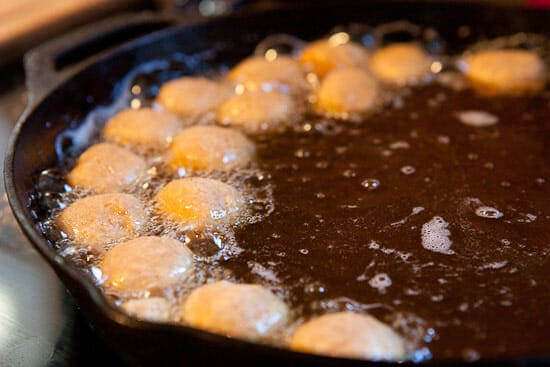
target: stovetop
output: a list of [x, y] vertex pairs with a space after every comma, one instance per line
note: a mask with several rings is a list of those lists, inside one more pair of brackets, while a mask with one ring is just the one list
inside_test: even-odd
[[[8, 204], [2, 180], [0, 184], [0, 366], [102, 366], [113, 365], [122, 366], [123, 362], [105, 346], [89, 327], [71, 297], [55, 275], [21, 232], [16, 223]], [[16, 67], [0, 70], [0, 154], [3, 159], [11, 130], [24, 108], [26, 99], [23, 71]]]

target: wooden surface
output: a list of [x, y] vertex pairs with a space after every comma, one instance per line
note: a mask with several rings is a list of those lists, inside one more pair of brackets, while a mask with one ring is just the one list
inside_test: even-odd
[[51, 37], [95, 19], [120, 11], [131, 9], [147, 1], [142, 0], [18, 0], [1, 0], [0, 5], [0, 64], [4, 64], [21, 56], [23, 52]]

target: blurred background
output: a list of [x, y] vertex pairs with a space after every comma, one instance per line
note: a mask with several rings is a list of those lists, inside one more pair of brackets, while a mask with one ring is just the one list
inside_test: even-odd
[[[209, 17], [240, 10], [245, 7], [267, 6], [278, 1], [270, 0], [265, 1], [243, 0], [50, 0], [46, 3], [38, 0], [5, 0], [0, 3], [0, 65], [15, 61], [22, 55], [24, 51], [52, 37], [84, 24], [119, 12], [143, 9], [148, 9], [173, 13], [184, 16], [202, 16]], [[523, 4], [528, 4], [534, 6], [541, 6], [550, 4], [549, 0], [478, 0], [477, 3], [495, 3], [500, 5], [513, 6]]]

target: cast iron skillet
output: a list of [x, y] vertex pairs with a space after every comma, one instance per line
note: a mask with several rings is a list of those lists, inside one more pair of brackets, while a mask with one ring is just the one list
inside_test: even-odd
[[[95, 106], [111, 104], [117, 84], [130, 69], [147, 61], [171, 57], [175, 52], [194, 53], [222, 45], [219, 57], [233, 63], [249, 55], [259, 40], [272, 33], [289, 33], [305, 39], [313, 39], [323, 35], [334, 26], [354, 22], [376, 24], [402, 19], [436, 28], [447, 42], [447, 52], [459, 52], [464, 46], [479, 38], [510, 34], [521, 31], [550, 34], [550, 12], [510, 8], [497, 8], [478, 5], [377, 2], [356, 3], [341, 0], [336, 2], [316, 1], [311, 4], [279, 4], [271, 9], [231, 15], [227, 17], [183, 25], [177, 18], [158, 15], [144, 14], [108, 20], [77, 32], [29, 53], [25, 59], [30, 100], [12, 135], [5, 162], [5, 183], [9, 201], [21, 227], [36, 248], [56, 272], [75, 299], [95, 331], [132, 365], [160, 365], [229, 364], [274, 366], [289, 365], [333, 366], [338, 365], [356, 366], [382, 365], [370, 362], [319, 357], [231, 339], [182, 326], [153, 324], [129, 318], [110, 305], [86, 276], [56, 253], [39, 231], [29, 205], [38, 172], [57, 163], [54, 142], [60, 132], [79, 123]], [[541, 366], [550, 364], [548, 356], [519, 356], [515, 360], [479, 360], [475, 365]], [[459, 38], [456, 30], [464, 24], [471, 28], [471, 37]], [[459, 365], [461, 361], [439, 361], [431, 363], [437, 365]], [[114, 43], [122, 43], [117, 47], [110, 47]], [[137, 36], [142, 36], [131, 41], [126, 41]]]

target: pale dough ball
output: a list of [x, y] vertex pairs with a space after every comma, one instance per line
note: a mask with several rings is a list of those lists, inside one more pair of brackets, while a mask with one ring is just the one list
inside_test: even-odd
[[534, 52], [523, 50], [502, 49], [500, 50], [492, 50], [480, 51], [466, 58], [467, 67], [465, 73], [473, 88], [480, 94], [489, 96], [506, 95], [512, 96], [533, 93], [537, 92], [544, 88], [546, 80], [546, 69], [543, 60]]
[[67, 180], [70, 185], [74, 187], [92, 191], [96, 193], [107, 193], [120, 192], [137, 181], [136, 180], [143, 175], [146, 169], [146, 164], [144, 159], [137, 155], [125, 149], [110, 143], [100, 143], [94, 145], [89, 148], [78, 158], [76, 166], [73, 169], [67, 176]]
[[159, 297], [149, 297], [151, 298], [133, 299], [125, 302], [120, 306], [125, 312], [134, 317], [143, 320], [157, 322], [166, 322], [170, 320], [170, 304], [166, 299]]
[[232, 129], [215, 126], [195, 126], [183, 130], [174, 140], [171, 146], [168, 160], [173, 167], [189, 170], [225, 170], [245, 166], [253, 160], [255, 152], [255, 145], [243, 134], [239, 131]]
[[406, 351], [403, 339], [388, 326], [369, 315], [363, 315], [351, 312], [340, 312], [322, 316], [311, 320], [302, 325], [297, 329], [292, 337], [290, 347], [295, 350], [310, 353], [335, 357], [390, 361], [403, 360], [406, 356]]
[[182, 123], [178, 118], [171, 114], [164, 111], [159, 111], [148, 108], [142, 108], [140, 109], [127, 109], [120, 112], [115, 115], [108, 121], [103, 130], [103, 136], [108, 140], [119, 144], [135, 146], [151, 149], [157, 149], [166, 147], [171, 142], [173, 137], [182, 129]]
[[63, 210], [56, 219], [56, 223], [59, 229], [78, 245], [82, 247], [86, 247], [95, 252], [103, 252], [108, 244], [137, 237], [140, 231], [147, 222], [147, 214], [141, 202], [132, 195], [118, 193], [89, 196], [76, 201]]
[[221, 103], [231, 96], [233, 92], [229, 86], [201, 77], [183, 77], [178, 79], [167, 82], [162, 85], [156, 100], [156, 102], [172, 112], [183, 117], [195, 117], [216, 110]]
[[137, 238], [117, 244], [114, 248], [107, 252], [102, 261], [100, 268], [105, 279], [105, 285], [113, 290], [131, 292], [140, 292], [161, 290], [185, 279], [193, 268], [193, 254], [183, 243], [168, 237], [147, 236]]
[[293, 99], [288, 95], [274, 91], [268, 92], [257, 90], [243, 93], [232, 97], [223, 104], [218, 111], [217, 118], [220, 124], [237, 127], [250, 134], [256, 134], [261, 132], [278, 131], [283, 130], [297, 114], [297, 108]]
[[372, 56], [370, 62], [370, 66], [372, 71], [376, 77], [389, 84], [400, 85], [419, 84], [430, 72], [430, 68], [432, 61], [431, 57], [418, 45], [413, 43], [397, 43], [382, 48], [375, 51]]
[[236, 66], [228, 73], [227, 78], [234, 83], [243, 85], [245, 90], [253, 91], [260, 90], [270, 91], [276, 89], [282, 92], [298, 92], [308, 88], [308, 84], [305, 76], [305, 72], [299, 62], [287, 56], [279, 56], [273, 60], [268, 60], [263, 57], [251, 57], [244, 60]]
[[322, 82], [320, 87], [317, 92], [317, 98], [316, 107], [320, 110], [327, 113], [365, 113], [371, 111], [376, 105], [379, 98], [379, 88], [376, 81], [363, 69], [355, 67], [337, 69], [329, 73]]
[[259, 285], [243, 284], [236, 284], [225, 281], [221, 281], [200, 287], [192, 292], [183, 307], [183, 320], [190, 326], [216, 333], [249, 340], [256, 340], [266, 335], [284, 323], [287, 319], [288, 309], [286, 305], [268, 290]]
[[349, 42], [341, 44], [332, 43], [327, 40], [319, 40], [308, 45], [302, 52], [299, 59], [306, 67], [321, 77], [323, 77], [334, 69], [338, 68], [354, 66], [361, 67], [366, 67], [368, 64], [368, 54], [365, 48], [358, 44], [353, 42]]
[[245, 208], [245, 201], [241, 194], [233, 187], [220, 181], [207, 178], [191, 177], [172, 181], [159, 191], [155, 199], [157, 208], [166, 219], [182, 224], [189, 229], [201, 229], [207, 226], [226, 224], [233, 224], [238, 221], [238, 217]]

